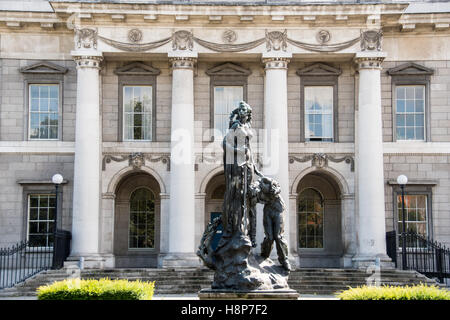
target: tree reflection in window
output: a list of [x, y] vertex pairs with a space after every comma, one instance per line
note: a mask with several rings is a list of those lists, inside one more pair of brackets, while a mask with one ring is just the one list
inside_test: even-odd
[[152, 192], [146, 188], [139, 188], [132, 193], [130, 199], [130, 210], [129, 233], [129, 248], [154, 248], [155, 240], [155, 198]]
[[311, 188], [307, 188], [299, 195], [298, 210], [299, 232], [299, 248], [323, 248], [323, 200], [320, 194], [315, 190]]

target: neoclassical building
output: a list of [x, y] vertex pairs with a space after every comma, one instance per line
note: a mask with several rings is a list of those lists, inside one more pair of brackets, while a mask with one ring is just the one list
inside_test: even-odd
[[[222, 137], [228, 128], [229, 114], [242, 99], [252, 105], [254, 134], [252, 145], [260, 171], [279, 180], [286, 207], [284, 219], [291, 263], [298, 267], [358, 268], [379, 260], [384, 267], [392, 265], [386, 253], [386, 232], [403, 229], [397, 175], [406, 174], [406, 227], [442, 243], [450, 244], [450, 4], [412, 1], [341, 1], [335, 3], [316, 0], [182, 1], [148, 1], [38, 0], [0, 2], [0, 247], [28, 239], [51, 247], [51, 231], [56, 218], [58, 228], [72, 231], [71, 253], [66, 264], [83, 262], [85, 268], [179, 267], [200, 265], [196, 251], [207, 223], [221, 212], [224, 192]], [[58, 172], [64, 177], [57, 203], [51, 178]], [[263, 240], [262, 206], [258, 205], [257, 240]]]

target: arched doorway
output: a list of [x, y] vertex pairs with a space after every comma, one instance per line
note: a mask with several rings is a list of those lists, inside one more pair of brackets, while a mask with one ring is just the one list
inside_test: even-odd
[[297, 191], [298, 195], [297, 202], [297, 243], [300, 260], [300, 267], [325, 268], [337, 268], [341, 266], [343, 253], [341, 210], [340, 190], [338, 185], [328, 172], [314, 171], [303, 177], [298, 186]]
[[114, 231], [114, 242], [115, 268], [128, 268], [157, 267], [158, 256], [160, 249], [160, 188], [158, 183], [152, 175], [142, 172], [136, 172], [124, 177], [117, 187], [116, 193]]
[[[225, 178], [223, 173], [220, 173], [211, 178], [206, 187], [205, 208], [205, 228], [209, 222], [216, 217], [221, 216], [225, 190]], [[220, 226], [213, 240], [212, 246], [215, 247], [220, 239], [222, 230]]]

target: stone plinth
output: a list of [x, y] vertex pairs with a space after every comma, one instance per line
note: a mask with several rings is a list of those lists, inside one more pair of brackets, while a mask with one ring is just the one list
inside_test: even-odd
[[198, 296], [200, 300], [297, 300], [299, 296], [298, 292], [292, 289], [285, 289], [265, 290], [243, 291], [230, 290], [214, 289], [204, 289], [198, 292]]

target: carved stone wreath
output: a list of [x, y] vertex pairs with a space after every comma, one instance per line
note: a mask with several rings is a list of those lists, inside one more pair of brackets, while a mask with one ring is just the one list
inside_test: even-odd
[[225, 30], [222, 35], [222, 38], [224, 42], [228, 43], [232, 43], [236, 41], [237, 39], [237, 35], [235, 31], [231, 30]]
[[128, 33], [128, 38], [131, 42], [136, 43], [141, 41], [142, 39], [142, 31], [136, 28], [135, 29], [131, 29]]
[[330, 41], [331, 39], [331, 34], [326, 30], [321, 30], [316, 34], [316, 38], [317, 40], [320, 44], [324, 44]]

